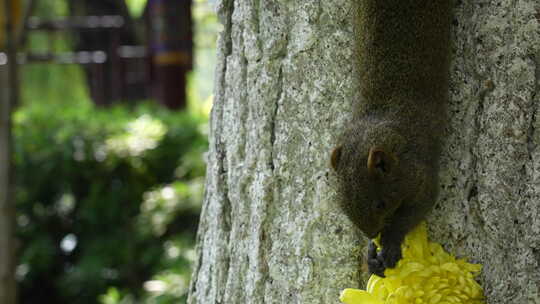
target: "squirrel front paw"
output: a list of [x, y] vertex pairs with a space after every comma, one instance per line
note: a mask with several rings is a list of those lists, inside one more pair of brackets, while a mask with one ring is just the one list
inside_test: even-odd
[[395, 267], [397, 263], [402, 257], [401, 247], [398, 243], [397, 246], [388, 246], [388, 245], [382, 249], [379, 253], [382, 257], [383, 263], [386, 269], [387, 268], [393, 268]]
[[377, 247], [374, 242], [370, 240], [368, 247], [368, 255], [367, 259], [368, 269], [369, 273], [374, 274], [375, 274], [380, 277], [385, 277], [384, 274], [385, 267], [384, 264], [382, 257], [377, 251]]
[[368, 268], [369, 272], [377, 275], [381, 277], [385, 277], [384, 272], [385, 268], [394, 268], [402, 256], [401, 251], [401, 245], [395, 246], [387, 246], [378, 252], [377, 251], [377, 247], [373, 241], [370, 241], [368, 248]]

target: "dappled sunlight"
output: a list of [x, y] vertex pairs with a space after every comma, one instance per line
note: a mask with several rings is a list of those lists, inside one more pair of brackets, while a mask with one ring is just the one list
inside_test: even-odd
[[168, 128], [159, 120], [154, 118], [147, 114], [145, 114], [128, 123], [124, 134], [114, 136], [106, 140], [106, 149], [112, 153], [114, 153], [122, 157], [130, 156], [135, 157], [139, 156], [147, 150], [154, 149], [166, 133]]

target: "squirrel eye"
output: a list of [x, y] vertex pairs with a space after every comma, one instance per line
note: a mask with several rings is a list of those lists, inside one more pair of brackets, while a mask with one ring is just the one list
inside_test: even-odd
[[378, 200], [376, 204], [376, 208], [379, 210], [381, 210], [385, 209], [386, 206], [384, 201], [382, 200]]

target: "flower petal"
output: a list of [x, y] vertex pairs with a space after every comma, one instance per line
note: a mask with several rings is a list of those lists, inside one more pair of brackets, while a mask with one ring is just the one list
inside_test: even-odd
[[347, 304], [384, 304], [384, 302], [379, 299], [372, 294], [367, 292], [363, 290], [355, 289], [348, 288], [343, 290], [339, 298], [342, 303]]

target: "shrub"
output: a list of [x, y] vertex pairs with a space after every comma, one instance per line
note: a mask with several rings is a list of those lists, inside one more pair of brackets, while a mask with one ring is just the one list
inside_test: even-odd
[[[14, 117], [14, 155], [18, 236], [21, 242], [17, 274], [20, 286], [20, 303], [42, 303], [46, 298], [49, 303], [91, 303], [112, 301], [115, 293], [120, 297], [135, 299], [152, 297], [144, 292], [143, 285], [155, 275], [164, 277], [166, 272], [189, 275], [189, 254], [197, 223], [201, 196], [204, 167], [201, 156], [208, 146], [203, 131], [206, 119], [185, 113], [172, 112], [147, 105], [132, 110], [122, 107], [107, 109], [96, 109], [91, 106], [65, 107], [48, 107], [34, 103], [18, 111]], [[180, 292], [170, 298], [180, 299], [184, 295]]]

